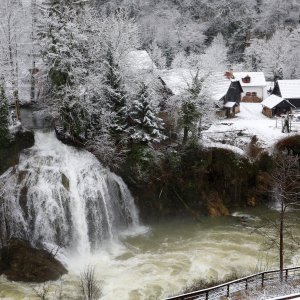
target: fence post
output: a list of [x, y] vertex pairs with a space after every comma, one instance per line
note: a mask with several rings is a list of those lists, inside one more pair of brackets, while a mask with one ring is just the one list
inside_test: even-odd
[[208, 293], [210, 292], [206, 291], [206, 300], [208, 300]]
[[264, 285], [264, 273], [262, 273], [261, 284], [262, 288]]
[[286, 275], [285, 273], [286, 277], [285, 275], [286, 278], [286, 282], [288, 278], [288, 269], [286, 269]]
[[245, 283], [246, 283], [245, 286], [246, 291], [248, 288], [248, 280], [247, 277]]
[[230, 285], [228, 283], [227, 288], [227, 297], [229, 297], [230, 293]]

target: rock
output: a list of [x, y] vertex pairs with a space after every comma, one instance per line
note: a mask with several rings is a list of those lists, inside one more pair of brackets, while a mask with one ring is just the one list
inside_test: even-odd
[[66, 268], [50, 253], [45, 250], [33, 248], [28, 241], [17, 239], [12, 239], [7, 243], [9, 244], [0, 250], [0, 275], [2, 274], [6, 275], [9, 280], [28, 282], [35, 282], [39, 283], [51, 280], [58, 280], [62, 275], [67, 273]]
[[253, 195], [252, 197], [248, 197], [247, 201], [247, 205], [251, 207], [255, 207], [257, 203], [257, 201], [255, 197]]
[[207, 206], [207, 210], [209, 215], [214, 217], [223, 216], [227, 216], [229, 215], [229, 211], [227, 207], [224, 204], [222, 200], [217, 193], [211, 193], [208, 198]]
[[13, 140], [7, 145], [0, 145], [0, 175], [6, 171], [6, 170], [15, 165], [18, 164], [20, 152], [25, 149], [28, 148], [32, 147], [34, 144], [34, 134], [32, 131], [28, 131], [24, 130], [25, 131], [18, 131], [15, 135]]

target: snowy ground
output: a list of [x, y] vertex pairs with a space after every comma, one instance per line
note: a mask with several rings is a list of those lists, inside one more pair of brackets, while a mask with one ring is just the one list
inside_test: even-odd
[[292, 282], [280, 284], [275, 284], [266, 286], [264, 289], [258, 288], [255, 290], [250, 290], [246, 292], [236, 293], [237, 294], [231, 296], [230, 300], [241, 300], [239, 299], [250, 300], [256, 299], [263, 300], [271, 300], [281, 296], [288, 295], [295, 295], [299, 296], [299, 297], [289, 298], [292, 299], [300, 299], [299, 292], [300, 292], [299, 283], [299, 281], [294, 281], [296, 282]]
[[206, 145], [219, 147], [228, 148], [242, 155], [244, 152], [252, 137], [255, 135], [257, 136], [259, 145], [267, 150], [272, 151], [273, 146], [277, 141], [290, 135], [297, 133], [297, 127], [292, 124], [292, 133], [281, 133], [281, 118], [275, 119], [276, 118], [271, 119], [262, 114], [262, 107], [260, 103], [241, 103], [240, 109], [240, 113], [237, 114], [235, 118], [218, 120], [207, 130], [203, 132], [203, 137]]

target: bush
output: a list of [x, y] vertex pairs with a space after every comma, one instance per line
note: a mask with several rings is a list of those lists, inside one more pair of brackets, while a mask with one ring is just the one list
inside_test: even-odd
[[275, 148], [280, 151], [284, 151], [286, 150], [290, 153], [294, 154], [295, 155], [300, 155], [300, 135], [296, 135], [294, 136], [288, 137], [281, 140], [276, 144]]

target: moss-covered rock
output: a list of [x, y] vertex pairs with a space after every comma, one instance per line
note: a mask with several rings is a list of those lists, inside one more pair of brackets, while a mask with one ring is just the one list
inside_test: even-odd
[[229, 215], [229, 211], [227, 207], [224, 204], [222, 200], [216, 192], [212, 192], [207, 201], [207, 210], [209, 215], [215, 217], [223, 216], [227, 216]]
[[6, 275], [9, 280], [28, 282], [42, 282], [59, 279], [62, 275], [67, 273], [66, 268], [50, 253], [45, 250], [33, 248], [28, 241], [16, 239], [11, 239], [8, 244], [0, 250], [0, 274]]
[[134, 196], [142, 217], [146, 219], [156, 217], [189, 215], [196, 219], [201, 215], [228, 215], [230, 209], [256, 205], [267, 198], [267, 189], [262, 188], [268, 184], [267, 173], [272, 167], [272, 158], [265, 153], [254, 161], [238, 155], [230, 150], [218, 148], [207, 149], [195, 144], [191, 144], [182, 149], [175, 149], [158, 160], [153, 159], [146, 177], [146, 182], [140, 181], [137, 174], [131, 166], [131, 161], [127, 161], [126, 166], [121, 170], [120, 174], [128, 185]]

